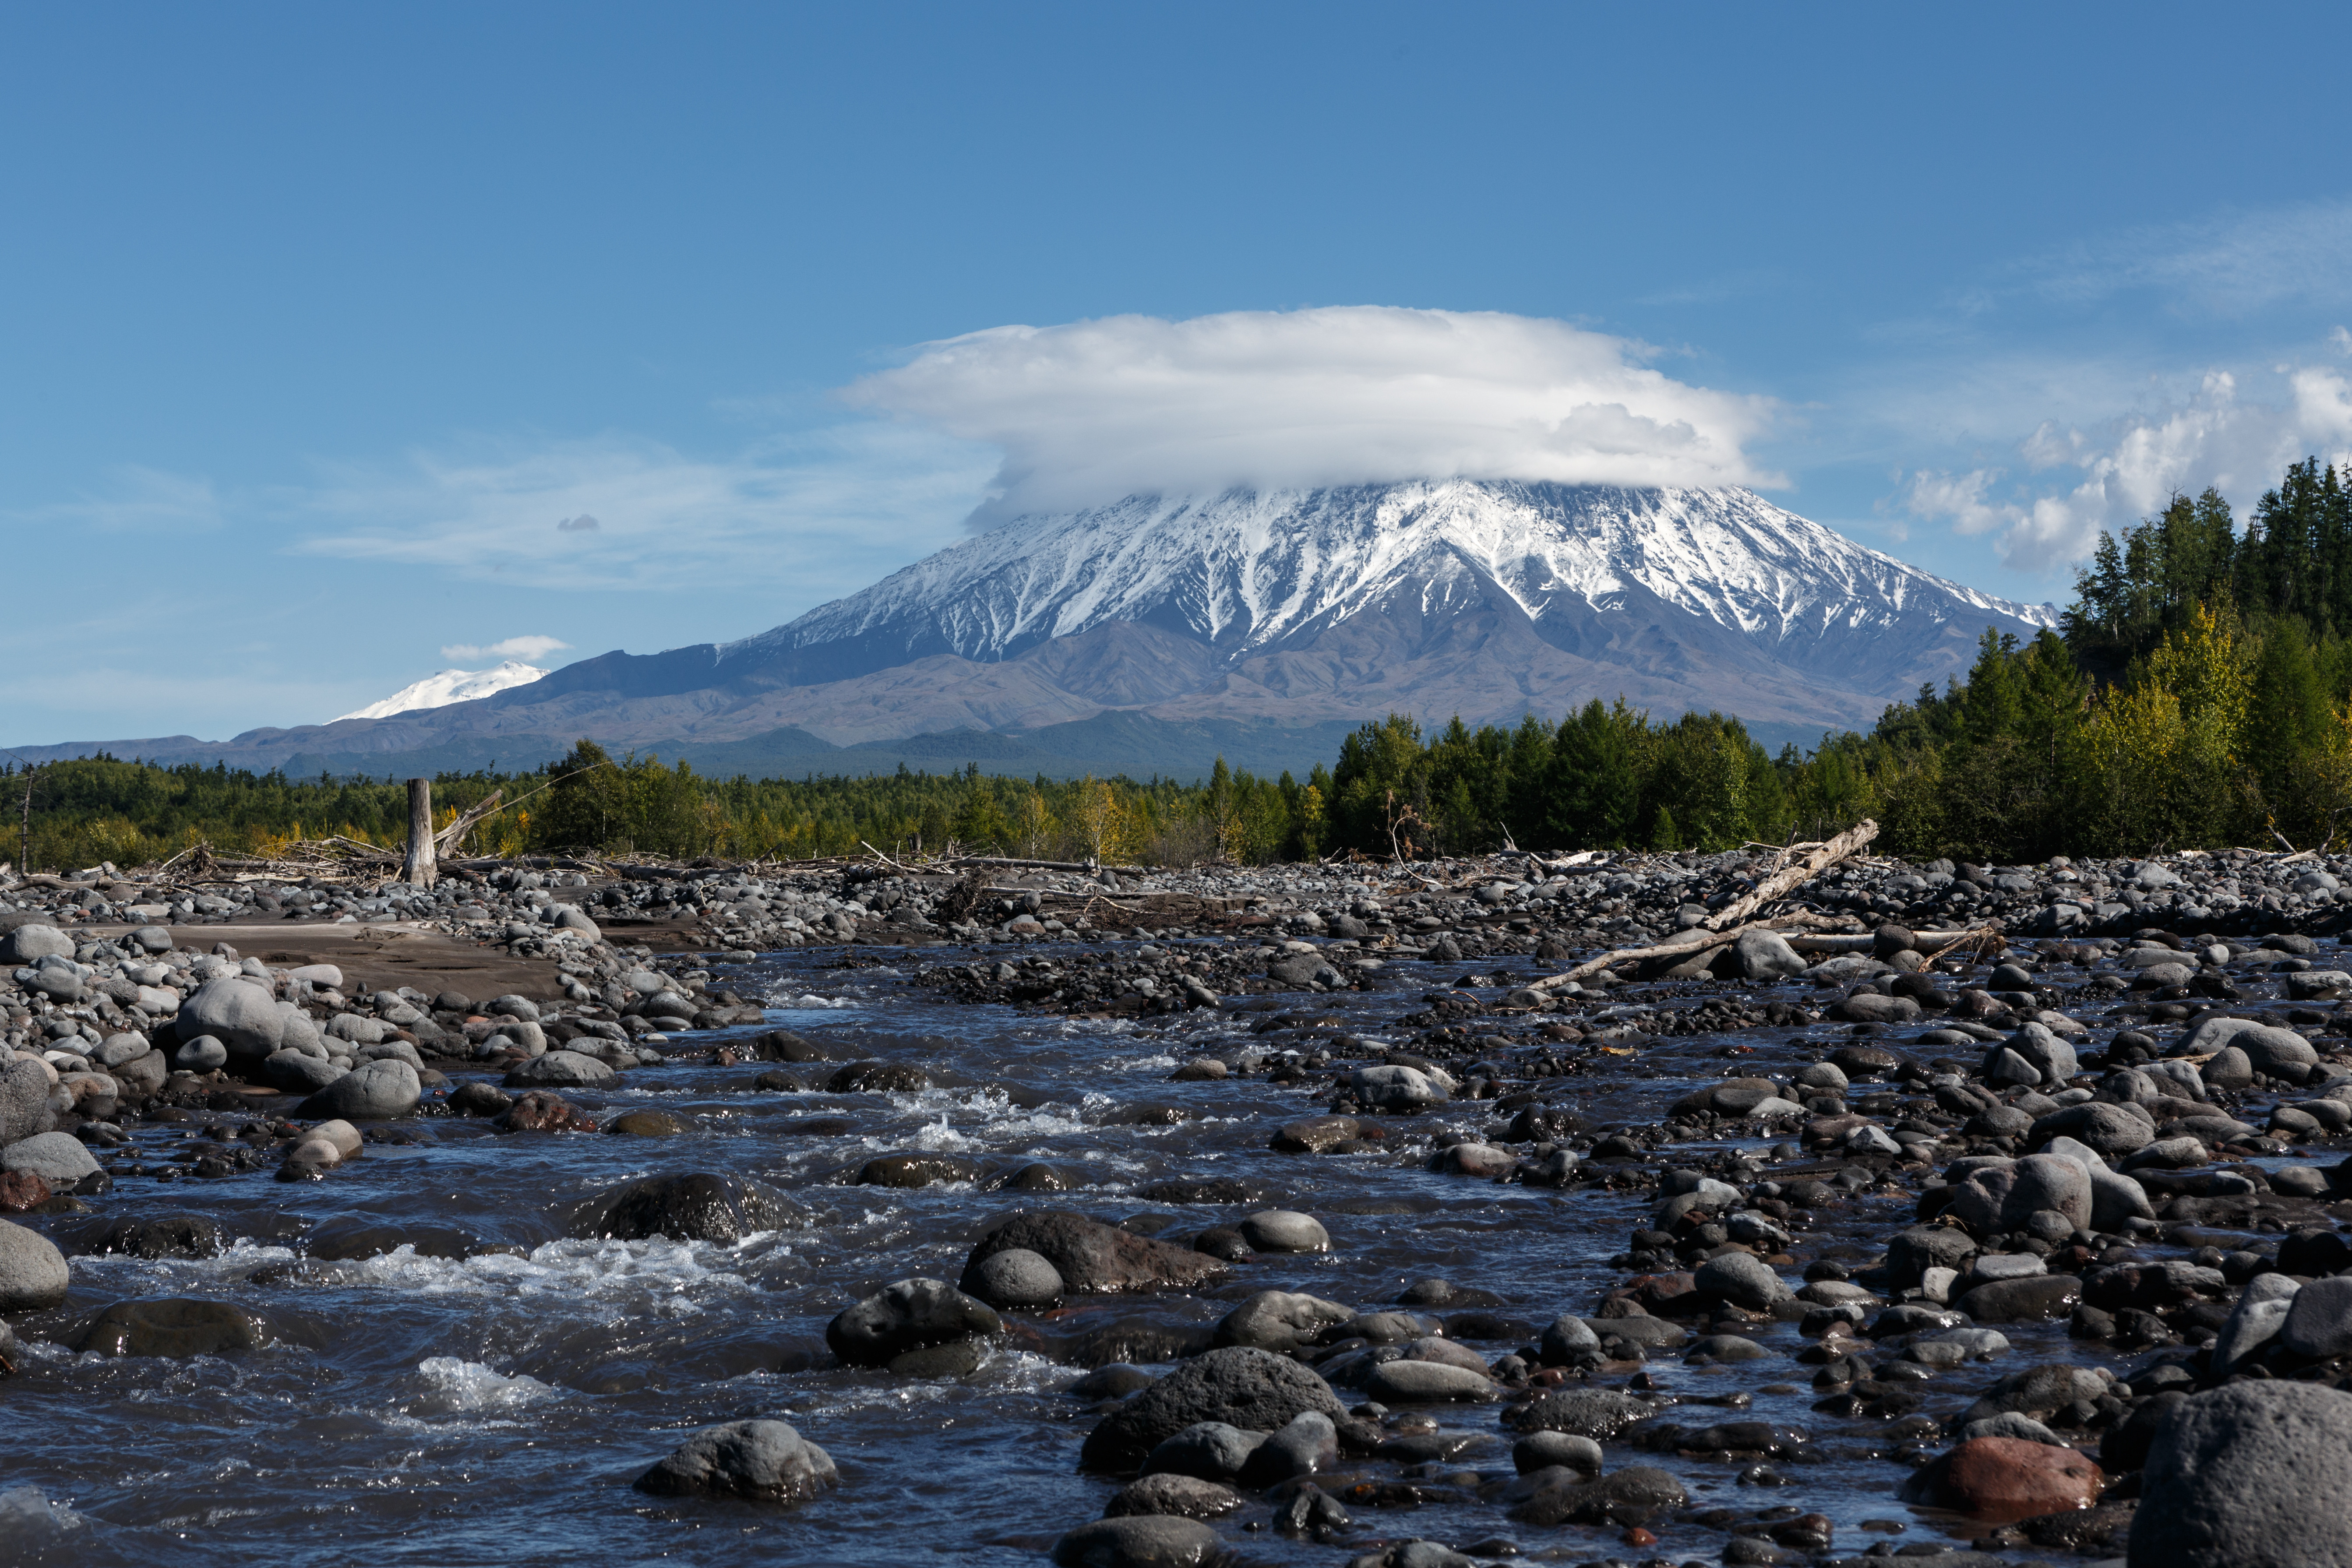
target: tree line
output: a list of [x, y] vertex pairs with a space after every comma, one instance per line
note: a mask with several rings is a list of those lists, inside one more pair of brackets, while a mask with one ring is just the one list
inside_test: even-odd
[[[2058, 626], [2025, 640], [1987, 629], [1968, 674], [1888, 706], [1870, 731], [1827, 734], [1814, 752], [1768, 753], [1734, 716], [1690, 712], [1667, 720], [1596, 698], [1556, 722], [1530, 714], [1514, 727], [1449, 724], [1430, 732], [1403, 714], [1364, 724], [1304, 781], [1214, 767], [1206, 782], [1024, 779], [961, 773], [770, 779], [712, 779], [650, 754], [612, 755], [591, 741], [532, 773], [443, 775], [435, 782], [445, 820], [499, 789], [505, 804], [475, 832], [476, 853], [590, 849], [618, 856], [797, 859], [881, 850], [898, 856], [970, 850], [1053, 859], [1187, 864], [1473, 853], [1498, 847], [1703, 849], [1824, 837], [1870, 816], [1890, 853], [2006, 862], [2260, 843], [2317, 847], [2352, 838], [2352, 474], [2311, 459], [2293, 466], [2241, 526], [2213, 489], [2100, 541]], [[153, 862], [203, 840], [223, 854], [272, 855], [295, 839], [336, 834], [392, 848], [407, 831], [404, 784], [89, 759], [37, 770], [28, 866], [54, 868]]]

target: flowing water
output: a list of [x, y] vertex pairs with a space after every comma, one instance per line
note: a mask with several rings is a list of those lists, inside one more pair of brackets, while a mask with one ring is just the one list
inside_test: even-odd
[[[21, 1323], [23, 1366], [0, 1387], [13, 1431], [0, 1469], [0, 1557], [16, 1563], [528, 1564], [576, 1563], [1037, 1563], [1056, 1532], [1096, 1517], [1117, 1483], [1076, 1473], [1076, 1455], [1095, 1415], [1064, 1392], [1079, 1373], [1040, 1353], [1056, 1337], [1121, 1319], [1210, 1322], [1251, 1291], [1279, 1287], [1373, 1309], [1432, 1275], [1496, 1292], [1529, 1325], [1593, 1308], [1651, 1194], [1501, 1185], [1423, 1170], [1429, 1133], [1493, 1127], [1491, 1109], [1469, 1104], [1393, 1128], [1399, 1152], [1305, 1157], [1268, 1149], [1277, 1124], [1321, 1110], [1309, 1085], [1168, 1081], [1178, 1062], [1204, 1051], [1297, 1047], [1295, 1035], [1249, 1036], [1252, 1014], [1192, 1014], [1150, 1025], [1079, 1022], [940, 1002], [906, 978], [912, 965], [973, 956], [933, 948], [878, 966], [814, 951], [769, 956], [754, 970], [770, 1017], [839, 1057], [918, 1064], [941, 1087], [898, 1094], [753, 1091], [761, 1065], [673, 1064], [630, 1072], [618, 1092], [570, 1095], [600, 1116], [658, 1106], [689, 1123], [686, 1136], [497, 1135], [482, 1122], [428, 1115], [319, 1183], [124, 1177], [98, 1205], [104, 1214], [211, 1215], [236, 1242], [205, 1261], [75, 1257], [69, 1303]], [[1024, 1203], [1122, 1220], [1160, 1207], [1171, 1240], [1269, 1205], [1311, 1212], [1330, 1229], [1330, 1254], [1255, 1258], [1213, 1298], [1118, 1298], [1022, 1330], [967, 1379], [919, 1382], [830, 1365], [824, 1326], [853, 1300], [908, 1275], [954, 1279], [986, 1223]], [[1676, 1469], [1702, 1506], [1797, 1506], [1830, 1516], [1843, 1553], [1868, 1546], [1864, 1520], [1905, 1522], [1904, 1542], [1940, 1538], [1936, 1523], [1891, 1500], [1903, 1471], [1866, 1428], [1812, 1415], [1794, 1324], [1762, 1326], [1771, 1361], [1697, 1370], [1661, 1357], [1653, 1374], [1686, 1399], [1752, 1395], [1741, 1415], [1805, 1426], [1827, 1462], [1780, 1467], [1794, 1483], [1778, 1490], [1736, 1485], [1739, 1465], [1610, 1453]], [[568, 1206], [625, 1178], [685, 1170], [740, 1173], [782, 1187], [814, 1212], [814, 1224], [730, 1245], [567, 1240]], [[647, 1498], [629, 1482], [699, 1426], [751, 1416], [787, 1418], [836, 1458], [840, 1488], [797, 1511]], [[1325, 1545], [1243, 1529], [1263, 1508], [1220, 1524], [1250, 1560], [1340, 1563], [1372, 1539], [1510, 1540], [1555, 1559], [1716, 1557], [1722, 1533], [1665, 1521], [1659, 1547], [1633, 1552], [1605, 1529], [1517, 1527], [1492, 1502], [1359, 1510], [1351, 1540]], [[176, 1360], [79, 1355], [59, 1344], [110, 1302], [161, 1295], [232, 1300], [266, 1317], [277, 1342], [257, 1352]], [[1782, 1031], [1678, 1038], [1576, 1082], [1594, 1123], [1655, 1122], [1676, 1096], [1722, 1072], [1719, 1047], [1747, 1041], [1759, 1068], [1800, 1061]], [[965, 1183], [907, 1191], [840, 1183], [871, 1157], [917, 1150], [1062, 1167], [1077, 1184], [1062, 1195], [990, 1192]], [[1394, 1038], [1423, 991], [1460, 973], [1396, 963], [1375, 992], [1298, 1000], [1366, 1039]], [[1908, 1205], [1864, 1199], [1801, 1240], [1800, 1256], [1872, 1256]], [[1930, 1415], [1958, 1407], [2000, 1372], [2066, 1351], [2062, 1326], [2011, 1331], [2012, 1355], [1928, 1384]], [[1236, 1176], [1265, 1194], [1264, 1205], [1171, 1210], [1131, 1195], [1154, 1179]], [[1444, 1473], [1510, 1471], [1497, 1406], [1444, 1406], [1440, 1420], [1475, 1438]], [[142, 1159], [203, 1131], [197, 1124], [141, 1129]], [[1490, 1361], [1527, 1340], [1475, 1343]], [[1700, 1405], [1686, 1424], [1733, 1417]], [[828, 1067], [785, 1069], [821, 1083]], [[1394, 1479], [1396, 1465], [1346, 1467]]]

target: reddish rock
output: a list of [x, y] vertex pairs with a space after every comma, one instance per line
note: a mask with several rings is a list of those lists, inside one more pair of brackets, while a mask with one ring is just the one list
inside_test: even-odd
[[532, 1091], [523, 1094], [496, 1123], [507, 1131], [593, 1132], [598, 1129], [593, 1120], [552, 1091]]
[[0, 1212], [26, 1212], [45, 1202], [52, 1195], [50, 1188], [39, 1175], [30, 1171], [17, 1171], [0, 1175]]
[[1916, 1474], [1904, 1489], [1905, 1498], [2006, 1522], [2094, 1505], [2105, 1480], [2101, 1469], [2089, 1457], [2075, 1450], [2015, 1438], [1982, 1437], [1962, 1443]]

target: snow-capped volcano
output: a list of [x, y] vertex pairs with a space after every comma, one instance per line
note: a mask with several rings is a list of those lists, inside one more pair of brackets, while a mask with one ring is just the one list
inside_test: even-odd
[[456, 668], [443, 670], [408, 686], [385, 700], [339, 717], [334, 722], [353, 719], [379, 719], [413, 711], [439, 708], [486, 697], [540, 679], [549, 671], [517, 660], [508, 660], [488, 670], [470, 671]]
[[1774, 743], [1873, 723], [1886, 704], [1965, 670], [1986, 627], [2026, 637], [2055, 621], [2053, 608], [1995, 598], [1920, 571], [1738, 489], [1646, 489], [1450, 479], [1304, 490], [1140, 497], [1080, 511], [1020, 516], [774, 629], [732, 643], [589, 658], [546, 674], [517, 662], [478, 674], [448, 670], [328, 727], [251, 731], [230, 743], [135, 742], [144, 755], [219, 757], [263, 767], [286, 755], [359, 757], [555, 756], [580, 736], [667, 754], [751, 740], [796, 758], [950, 731], [1118, 731], [1163, 749], [1119, 752], [1109, 766], [1192, 766], [1210, 726], [1311, 735], [1318, 756], [1335, 744], [1330, 732], [1389, 712], [1506, 724], [1621, 697], [1661, 718], [1708, 708], [1740, 717]]
[[1116, 622], [1152, 626], [1205, 643], [1228, 662], [1297, 643], [1378, 610], [1405, 607], [1424, 617], [1502, 597], [1557, 647], [1572, 626], [1619, 612], [1677, 611], [1776, 658], [1830, 665], [1879, 686], [1909, 650], [1962, 624], [1970, 640], [1990, 620], [2030, 627], [2054, 624], [2054, 610], [1996, 598], [1924, 573], [1740, 489], [1643, 489], [1459, 480], [1297, 491], [1233, 491], [1214, 497], [1138, 497], [1087, 511], [1020, 517], [776, 629], [719, 648], [721, 669], [787, 660], [840, 677], [940, 654], [992, 662]]

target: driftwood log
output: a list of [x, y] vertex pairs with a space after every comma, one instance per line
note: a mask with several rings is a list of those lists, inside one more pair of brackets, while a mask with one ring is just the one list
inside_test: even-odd
[[1852, 828], [1813, 848], [1801, 858], [1772, 873], [1749, 892], [1708, 918], [1704, 923], [1708, 929], [1720, 930], [1745, 920], [1753, 911], [1763, 909], [1863, 848], [1875, 837], [1880, 828], [1874, 819], [1864, 818]]

